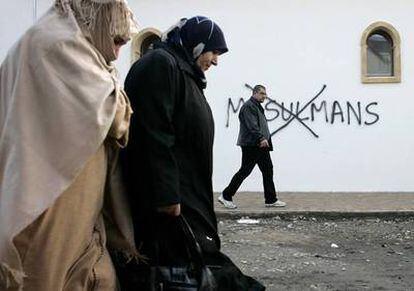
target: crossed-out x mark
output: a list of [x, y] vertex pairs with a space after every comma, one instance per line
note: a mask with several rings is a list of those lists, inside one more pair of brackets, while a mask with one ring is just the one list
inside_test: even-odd
[[[289, 113], [291, 116], [286, 123], [281, 126], [270, 134], [272, 137], [274, 135], [281, 130], [286, 127], [295, 119], [298, 121], [307, 129], [317, 138], [319, 138], [319, 136], [306, 124], [305, 124], [299, 116], [302, 112], [320, 96], [326, 88], [327, 86], [324, 84], [319, 92], [310, 101], [305, 104], [303, 108], [302, 108], [295, 114], [273, 99], [269, 97], [267, 97], [270, 101], [271, 102], [275, 104], [283, 110]], [[253, 87], [246, 83], [245, 86], [253, 91]]]

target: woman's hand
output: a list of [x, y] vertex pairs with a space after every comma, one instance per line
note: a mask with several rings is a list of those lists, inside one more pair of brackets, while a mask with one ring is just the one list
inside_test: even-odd
[[158, 207], [157, 210], [159, 213], [163, 213], [171, 216], [175, 216], [176, 217], [180, 215], [181, 211], [181, 209], [180, 204], [173, 204], [175, 205], [171, 205], [162, 207]]

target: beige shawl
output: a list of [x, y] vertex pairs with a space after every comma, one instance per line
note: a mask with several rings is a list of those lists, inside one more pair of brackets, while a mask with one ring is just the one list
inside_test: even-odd
[[20, 258], [12, 242], [13, 238], [48, 208], [71, 183], [87, 161], [104, 141], [115, 115], [117, 100], [122, 92], [116, 78], [114, 68], [106, 62], [101, 53], [85, 38], [72, 13], [60, 14], [56, 8], [51, 8], [19, 41], [10, 51], [0, 68], [0, 286], [10, 280], [20, 281], [23, 275]]

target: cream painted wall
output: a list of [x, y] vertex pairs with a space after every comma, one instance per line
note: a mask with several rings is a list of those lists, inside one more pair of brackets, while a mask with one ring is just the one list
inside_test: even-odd
[[[414, 32], [412, 28], [412, 14], [414, 2], [409, 0], [335, 0], [295, 0], [283, 1], [258, 0], [253, 2], [245, 0], [209, 1], [179, 0], [149, 0], [135, 1], [129, 0], [141, 28], [154, 27], [163, 31], [183, 16], [206, 15], [218, 22], [226, 35], [230, 52], [220, 58], [219, 66], [208, 72], [208, 88], [205, 92], [212, 108], [216, 123], [214, 171], [214, 189], [221, 192], [239, 167], [241, 155], [239, 148], [235, 146], [238, 130], [237, 115], [231, 114], [226, 128], [228, 98], [236, 102], [240, 97], [249, 98], [249, 92], [243, 85], [261, 83], [267, 86], [269, 95], [281, 102], [308, 102], [325, 83], [327, 88], [318, 100], [325, 100], [330, 107], [335, 100], [342, 106], [348, 101], [355, 105], [359, 101], [364, 106], [372, 102], [379, 103], [371, 108], [381, 118], [372, 126], [358, 126], [354, 122], [349, 125], [345, 122], [326, 123], [319, 114], [315, 122], [304, 121], [321, 137], [315, 138], [301, 125], [295, 121], [274, 136], [273, 141], [276, 148], [272, 155], [278, 189], [282, 191], [414, 191], [414, 180], [412, 176], [414, 161], [414, 112], [411, 108], [414, 104]], [[365, 28], [375, 21], [385, 21], [391, 24], [399, 31], [402, 42], [402, 82], [398, 84], [360, 84], [360, 38]], [[32, 1], [15, 0], [6, 2], [7, 9], [1, 11], [1, 38], [0, 59], [4, 58], [6, 50], [32, 22]], [[262, 190], [260, 172], [256, 169], [246, 181], [240, 190]], [[118, 63], [123, 79], [129, 68], [129, 50], [125, 48]], [[39, 13], [43, 12], [51, 1], [39, 0]], [[281, 125], [280, 119], [270, 123], [271, 131]], [[372, 115], [364, 114], [364, 119], [369, 121], [373, 119]], [[269, 118], [275, 112], [268, 112]]]

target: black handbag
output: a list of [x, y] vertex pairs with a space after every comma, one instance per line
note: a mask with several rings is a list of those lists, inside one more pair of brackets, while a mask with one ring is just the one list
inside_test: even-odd
[[130, 263], [123, 266], [116, 266], [118, 275], [121, 285], [122, 291], [212, 291], [216, 290], [216, 284], [213, 275], [204, 262], [201, 248], [197, 241], [191, 228], [182, 214], [179, 218], [180, 225], [184, 236], [190, 262], [187, 266], [175, 266], [153, 265], [138, 264]]

